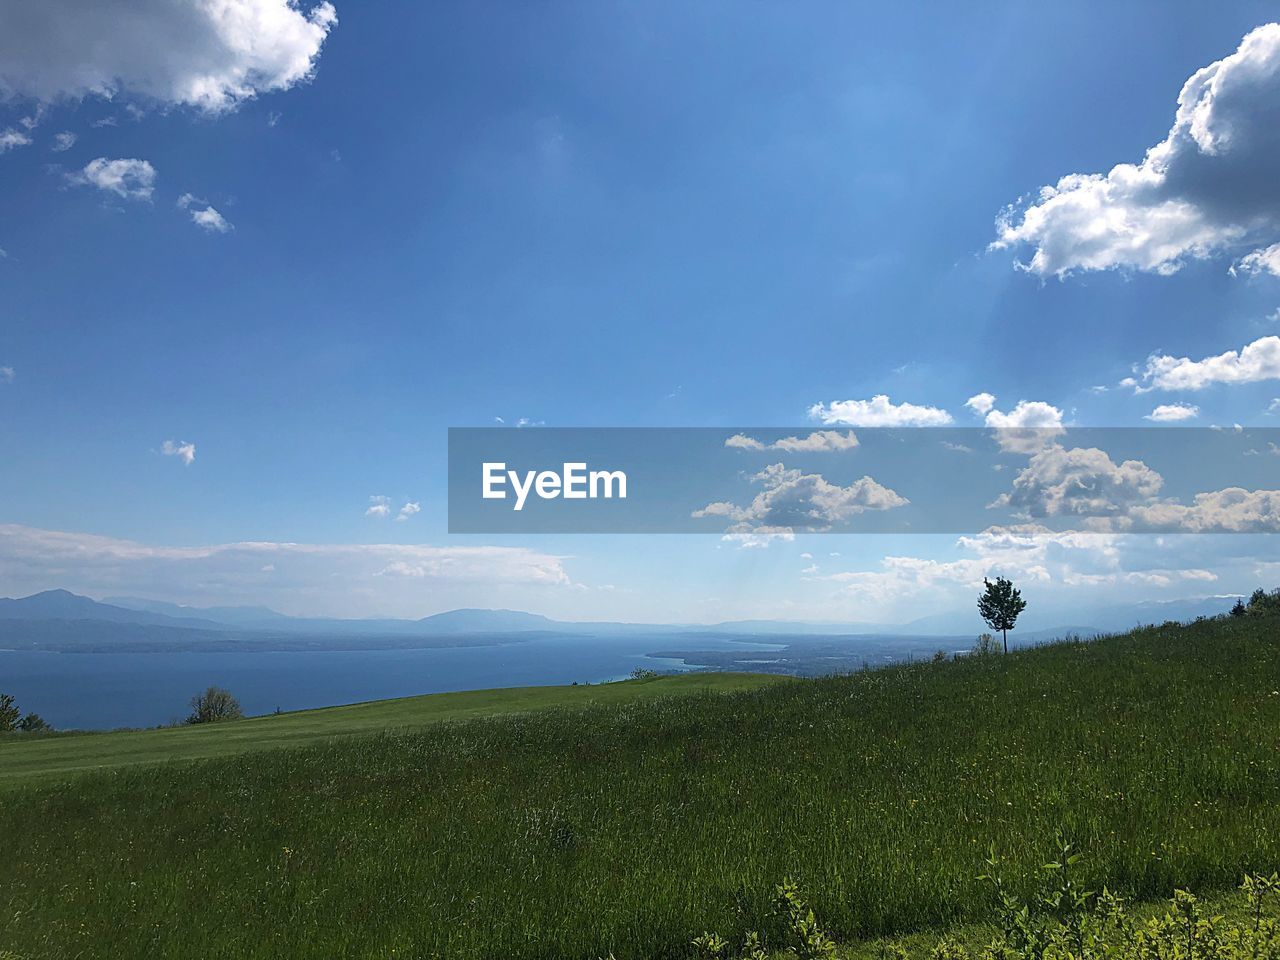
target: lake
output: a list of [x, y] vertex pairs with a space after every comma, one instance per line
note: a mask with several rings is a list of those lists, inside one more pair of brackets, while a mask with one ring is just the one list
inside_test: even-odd
[[[0, 650], [0, 692], [12, 694], [23, 711], [34, 711], [58, 729], [98, 729], [155, 726], [185, 717], [190, 697], [213, 683], [231, 690], [248, 715], [422, 694], [484, 688], [598, 682], [623, 679], [637, 667], [667, 671], [691, 669], [679, 659], [646, 656], [670, 642], [670, 637], [540, 636], [487, 646], [441, 648], [200, 653], [66, 653]], [[784, 644], [703, 638], [697, 643], [700, 650], [774, 651]]]

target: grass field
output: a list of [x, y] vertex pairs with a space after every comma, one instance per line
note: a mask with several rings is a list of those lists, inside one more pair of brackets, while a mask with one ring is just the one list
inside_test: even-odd
[[101, 733], [76, 733], [53, 736], [0, 738], [0, 790], [18, 783], [64, 778], [89, 771], [179, 760], [204, 759], [275, 748], [300, 746], [336, 737], [397, 730], [406, 732], [430, 723], [558, 707], [618, 704], [649, 697], [714, 691], [729, 692], [750, 689], [789, 678], [749, 674], [693, 673], [605, 684], [509, 688], [426, 695], [248, 718], [232, 723]]
[[1030, 890], [1060, 828], [1084, 853], [1080, 881], [1142, 898], [1167, 896], [1175, 886], [1226, 891], [1247, 871], [1271, 871], [1280, 856], [1280, 630], [1274, 618], [1242, 618], [1142, 630], [1119, 638], [744, 690], [542, 709], [196, 762], [119, 768], [60, 781], [17, 783], [0, 796], [0, 945], [26, 957], [310, 957], [627, 958], [685, 956], [691, 937], [705, 930], [771, 929], [770, 898], [779, 879], [793, 875], [831, 932], [845, 940], [947, 927], [991, 916], [991, 895], [976, 878], [991, 843], [1005, 856], [1014, 889]]

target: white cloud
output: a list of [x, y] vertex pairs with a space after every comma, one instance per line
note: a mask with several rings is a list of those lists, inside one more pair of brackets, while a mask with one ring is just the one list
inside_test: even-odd
[[204, 208], [191, 211], [191, 219], [195, 224], [208, 232], [227, 233], [234, 228], [212, 205]]
[[1280, 277], [1280, 242], [1249, 253], [1230, 269], [1233, 275], [1243, 273], [1254, 277], [1264, 272]]
[[189, 193], [184, 193], [177, 199], [177, 205], [180, 209], [188, 211], [193, 222], [207, 232], [227, 233], [235, 228], [214, 208], [208, 202]]
[[1168, 390], [1199, 390], [1216, 383], [1227, 384], [1248, 383], [1280, 378], [1280, 335], [1259, 338], [1238, 351], [1232, 350], [1197, 361], [1164, 355], [1149, 357], [1142, 373], [1142, 382], [1130, 381], [1138, 393], [1155, 389]]
[[1034, 453], [1051, 444], [1055, 438], [1064, 432], [1061, 409], [1041, 401], [1019, 401], [1011, 411], [1005, 412], [992, 408], [988, 409], [984, 422], [987, 427], [997, 430], [996, 439], [1002, 450], [1012, 453]]
[[397, 521], [402, 522], [406, 521], [414, 515], [420, 512], [421, 508], [418, 502], [409, 501], [403, 504], [396, 517]]
[[12, 383], [16, 375], [14, 368], [10, 366], [0, 366], [0, 383]]
[[[93, 595], [129, 594], [196, 604], [266, 604], [290, 613], [327, 616], [386, 615], [423, 616], [425, 603], [473, 606], [494, 605], [494, 588], [504, 588], [501, 603], [536, 603], [542, 590], [572, 585], [560, 558], [531, 549], [510, 547], [373, 544], [310, 544], [255, 541], [195, 546], [160, 546], [81, 533], [53, 531], [15, 525], [0, 525], [0, 582], [14, 595], [58, 586]], [[437, 585], [448, 593], [423, 594], [426, 585]]]
[[736, 543], [741, 549], [761, 549], [766, 548], [774, 542], [789, 542], [794, 541], [795, 537], [794, 531], [789, 528], [777, 528], [764, 526], [754, 527], [746, 523], [738, 525], [722, 536], [722, 541]]
[[178, 458], [188, 467], [194, 461], [196, 453], [196, 444], [184, 441], [165, 440], [161, 447], [161, 453], [166, 456], [173, 456]]
[[337, 17], [333, 5], [325, 1], [305, 10], [290, 0], [96, 0], [42, 0], [38, 3], [0, 4], [0, 92], [47, 102], [95, 95], [109, 99], [133, 97], [162, 104], [187, 104], [209, 112], [222, 112], [259, 94], [287, 89], [311, 77], [323, 44]]
[[855, 434], [851, 431], [819, 430], [810, 433], [804, 437], [790, 436], [779, 439], [766, 445], [757, 439], [741, 434], [732, 435], [725, 442], [725, 447], [755, 451], [771, 450], [786, 452], [836, 452], [852, 450], [858, 447], [859, 442]]
[[[1271, 244], [1280, 233], [1280, 182], [1274, 175], [1275, 157], [1280, 154], [1280, 24], [1266, 24], [1245, 36], [1236, 52], [1197, 71], [1184, 84], [1171, 130], [1163, 141], [1149, 149], [1140, 164], [1121, 163], [1105, 174], [1071, 174], [1042, 189], [1030, 202], [1005, 210], [997, 221], [996, 249], [1028, 245], [1035, 250], [1025, 269], [1037, 274], [1063, 276], [1073, 271], [1126, 268], [1171, 275], [1191, 259], [1207, 258], [1244, 244]], [[1271, 260], [1263, 250], [1248, 268]]]
[[64, 152], [70, 149], [76, 142], [78, 138], [76, 134], [70, 131], [63, 131], [54, 135], [50, 149], [54, 152]]
[[984, 578], [999, 575], [1011, 577], [1020, 583], [1051, 581], [1051, 567], [1062, 567], [1072, 558], [1083, 558], [1088, 569], [1094, 569], [1114, 552], [1113, 538], [1094, 534], [1054, 533], [1033, 524], [1010, 527], [992, 527], [975, 536], [960, 537], [955, 545], [969, 556], [948, 560], [907, 556], [885, 556], [877, 569], [841, 572], [818, 578], [838, 584], [843, 592], [864, 601], [886, 602], [922, 594], [934, 594], [942, 585], [949, 584], [973, 588], [980, 587]]
[[1174, 529], [1194, 533], [1280, 533], [1280, 490], [1250, 490], [1234, 487], [1217, 491], [1196, 494], [1190, 506], [1170, 501], [1134, 508], [1129, 514], [1136, 528]]
[[1013, 429], [1028, 428], [1053, 430], [1062, 427], [1062, 410], [1042, 401], [1019, 401], [1015, 407], [1007, 413], [992, 409], [986, 416], [985, 423], [988, 427], [1002, 429]]
[[852, 426], [875, 427], [916, 427], [943, 426], [952, 423], [952, 417], [947, 411], [938, 408], [907, 403], [893, 404], [887, 395], [880, 394], [868, 400], [840, 400], [829, 403], [815, 403], [808, 411], [809, 416], [826, 424], [846, 424]]
[[1128, 460], [1117, 465], [1106, 452], [1097, 448], [1064, 448], [1055, 444], [1032, 455], [1027, 466], [1016, 475], [1011, 492], [1001, 495], [992, 506], [1009, 506], [1024, 516], [1037, 519], [1051, 517], [1105, 518], [1126, 516], [1134, 505], [1144, 504], [1157, 495], [1163, 484], [1163, 477], [1140, 461]]
[[369, 498], [370, 504], [365, 512], [365, 516], [380, 518], [384, 518], [390, 516], [390, 503], [389, 498], [385, 496], [376, 495]]
[[156, 171], [148, 161], [136, 159], [109, 159], [100, 157], [91, 161], [80, 171], [66, 175], [72, 185], [90, 185], [127, 199], [150, 200], [156, 179]]
[[750, 479], [764, 487], [745, 508], [722, 500], [693, 512], [692, 517], [725, 517], [736, 524], [727, 531], [734, 534], [788, 533], [794, 528], [821, 530], [868, 510], [880, 511], [906, 505], [909, 501], [866, 475], [846, 486], [832, 484], [819, 474], [806, 474], [778, 463], [766, 467]]
[[1199, 416], [1199, 406], [1183, 403], [1167, 404], [1159, 405], [1143, 418], [1156, 422], [1176, 422], [1191, 419]]
[[996, 399], [994, 395], [986, 392], [982, 392], [971, 397], [965, 402], [965, 406], [980, 416], [988, 414], [993, 409]]
[[0, 131], [0, 154], [14, 148], [29, 145], [32, 141], [30, 135], [12, 128], [8, 128]]

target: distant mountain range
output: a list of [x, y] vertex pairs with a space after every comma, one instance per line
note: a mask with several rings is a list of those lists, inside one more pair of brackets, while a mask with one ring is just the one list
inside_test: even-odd
[[[385, 619], [344, 619], [292, 617], [264, 607], [194, 607], [132, 597], [113, 597], [98, 601], [63, 590], [51, 590], [18, 599], [0, 599], [0, 631], [8, 634], [17, 623], [66, 622], [93, 622], [169, 628], [166, 632], [191, 631], [194, 637], [214, 632], [232, 632], [243, 637], [258, 634], [280, 635], [415, 637], [546, 632], [621, 635], [673, 633], [705, 633], [810, 636], [974, 636], [984, 629], [975, 611], [966, 610], [928, 616], [903, 624], [810, 621], [742, 620], [710, 624], [643, 624], [557, 621], [537, 614], [508, 610], [458, 609], [415, 620]], [[1231, 596], [1160, 602], [1148, 602], [1070, 611], [1042, 610], [1018, 632], [1019, 639], [1028, 640], [1069, 633], [1087, 634], [1128, 629], [1138, 624], [1189, 619], [1226, 612], [1236, 598]]]

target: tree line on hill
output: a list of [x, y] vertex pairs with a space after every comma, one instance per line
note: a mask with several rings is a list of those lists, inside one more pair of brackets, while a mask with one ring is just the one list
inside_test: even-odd
[[29, 733], [46, 732], [52, 729], [38, 714], [31, 712], [23, 715], [12, 695], [0, 693], [0, 733], [17, 732]]
[[1280, 589], [1273, 590], [1269, 593], [1260, 588], [1253, 592], [1247, 604], [1242, 599], [1238, 599], [1230, 612], [1231, 617], [1272, 614], [1280, 612]]

